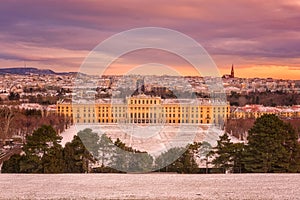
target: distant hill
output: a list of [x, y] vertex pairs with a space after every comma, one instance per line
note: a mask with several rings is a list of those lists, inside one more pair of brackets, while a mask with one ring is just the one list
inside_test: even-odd
[[[30, 67], [27, 68], [23, 67], [19, 67], [15, 68], [0, 68], [0, 74], [10, 74], [27, 75], [31, 74], [46, 75], [54, 74], [59, 75], [64, 75], [69, 74], [69, 72], [65, 72], [59, 73], [53, 71], [49, 69], [41, 69]], [[71, 71], [70, 73], [72, 73]]]

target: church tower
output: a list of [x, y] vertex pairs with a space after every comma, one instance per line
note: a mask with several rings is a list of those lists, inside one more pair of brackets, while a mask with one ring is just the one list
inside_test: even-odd
[[234, 67], [232, 63], [231, 74], [230, 73], [231, 78], [234, 78]]

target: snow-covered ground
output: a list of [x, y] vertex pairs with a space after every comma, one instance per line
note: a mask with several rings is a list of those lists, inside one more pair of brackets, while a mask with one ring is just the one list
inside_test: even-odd
[[[95, 132], [100, 134], [105, 133], [114, 140], [118, 138], [129, 146], [142, 151], [146, 151], [155, 156], [167, 150], [172, 147], [177, 146], [186, 146], [194, 141], [199, 142], [205, 141], [209, 142], [213, 146], [215, 146], [217, 141], [224, 131], [214, 126], [206, 125], [182, 125], [178, 126], [174, 125], [158, 126], [142, 126], [118, 124], [94, 125], [90, 125], [80, 125], [72, 126], [60, 135], [63, 136], [61, 145], [65, 145], [66, 142], [71, 141], [74, 135], [81, 130], [83, 130], [86, 128], [91, 128]], [[237, 142], [238, 139], [232, 138], [233, 142]]]
[[299, 186], [300, 184], [300, 175], [296, 174], [230, 174], [198, 175], [160, 174], [55, 174], [51, 175], [7, 174], [0, 174], [0, 199], [253, 199], [257, 200], [264, 199], [276, 200], [287, 199], [300, 199], [300, 193]]

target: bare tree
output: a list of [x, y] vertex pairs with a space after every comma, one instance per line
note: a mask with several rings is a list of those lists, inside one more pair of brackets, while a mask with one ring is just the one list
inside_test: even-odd
[[0, 125], [0, 140], [1, 138], [4, 146], [5, 142], [5, 138], [6, 139], [10, 136], [9, 134], [9, 130], [11, 126], [12, 122], [14, 118], [14, 113], [12, 109], [8, 107], [4, 107], [0, 109], [0, 114], [1, 118]]

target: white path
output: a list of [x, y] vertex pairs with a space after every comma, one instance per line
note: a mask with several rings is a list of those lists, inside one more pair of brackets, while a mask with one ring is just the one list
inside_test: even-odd
[[61, 141], [61, 145], [64, 146], [65, 146], [66, 143], [71, 141], [72, 140], [74, 135], [76, 135], [77, 132], [75, 126], [71, 126], [71, 127], [67, 129], [63, 132], [61, 134], [62, 138], [63, 137]]

